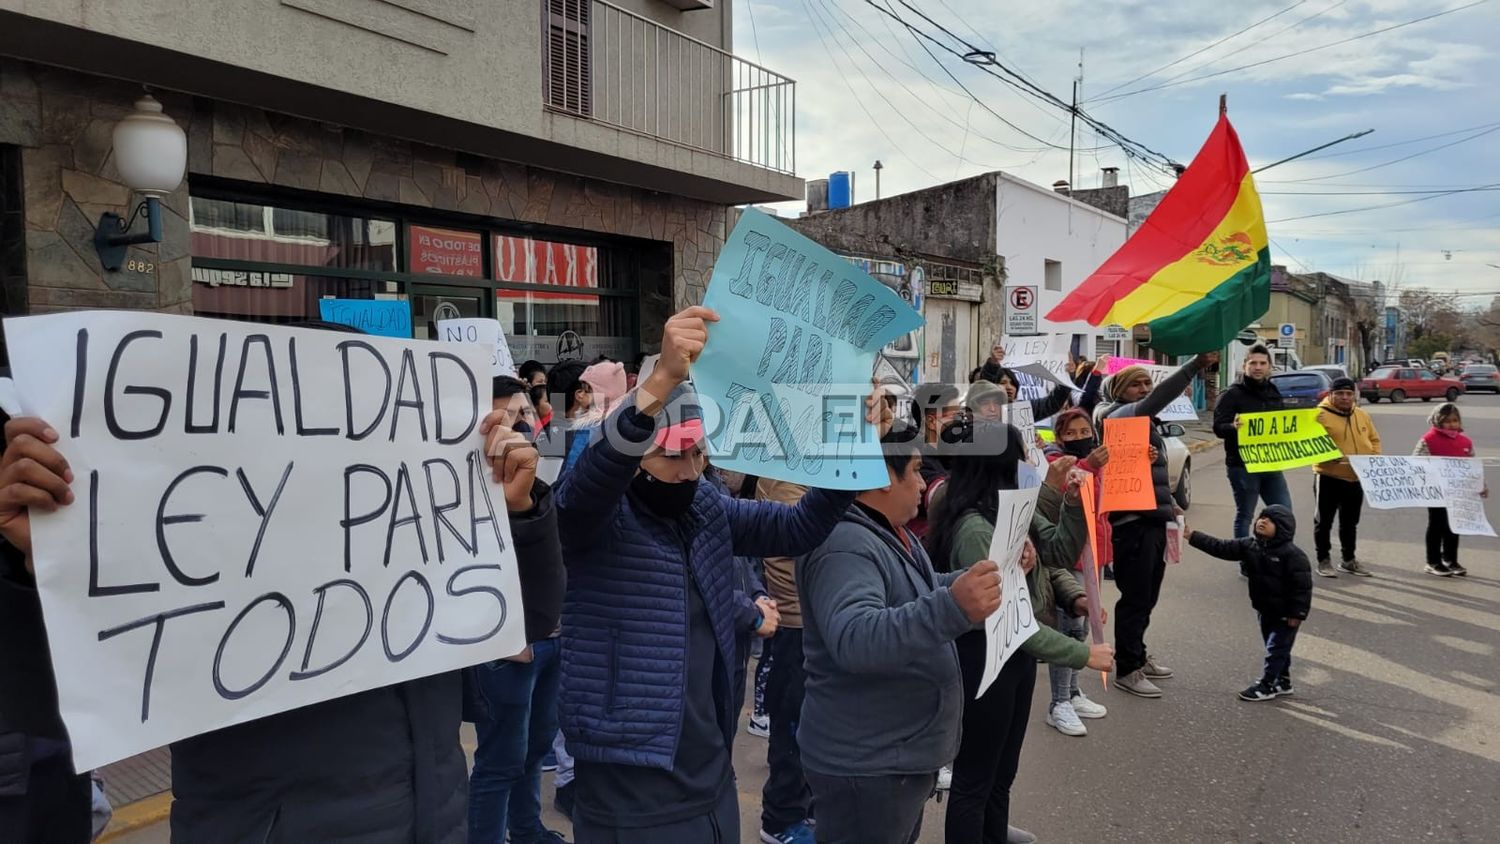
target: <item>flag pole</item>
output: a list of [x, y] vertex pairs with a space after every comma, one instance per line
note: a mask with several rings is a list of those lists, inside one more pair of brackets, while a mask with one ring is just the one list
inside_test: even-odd
[[1227, 94], [1221, 94], [1219, 100], [1219, 114], [1221, 117], [1227, 115]]

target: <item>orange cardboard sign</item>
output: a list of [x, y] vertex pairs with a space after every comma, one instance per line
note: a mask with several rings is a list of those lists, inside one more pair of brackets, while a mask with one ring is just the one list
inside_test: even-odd
[[1104, 445], [1109, 449], [1110, 459], [1101, 472], [1102, 495], [1099, 512], [1139, 511], [1156, 509], [1156, 502], [1152, 481], [1149, 454], [1150, 419], [1146, 417], [1108, 418], [1103, 423]]

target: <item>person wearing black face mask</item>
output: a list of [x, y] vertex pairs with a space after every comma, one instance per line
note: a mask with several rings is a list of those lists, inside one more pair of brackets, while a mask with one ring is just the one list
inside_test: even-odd
[[[1096, 502], [1103, 488], [1097, 479], [1110, 458], [1108, 448], [1101, 446], [1088, 412], [1082, 408], [1073, 408], [1059, 415], [1053, 425], [1058, 438], [1043, 451], [1050, 463], [1067, 456], [1076, 460], [1074, 466], [1095, 475]], [[1106, 707], [1089, 699], [1078, 686], [1079, 671], [1058, 665], [1048, 665], [1052, 698], [1045, 722], [1067, 736], [1087, 736], [1087, 730], [1082, 719], [1101, 719], [1108, 713]], [[1039, 608], [1038, 619], [1075, 639], [1085, 641], [1088, 625], [1087, 618], [1075, 616], [1065, 601], [1059, 600], [1056, 607]], [[1096, 523], [1096, 547], [1103, 576], [1112, 578], [1112, 534], [1108, 518], [1097, 518]], [[1061, 498], [1044, 489], [1038, 500], [1038, 511], [1055, 520], [1060, 517]], [[1054, 590], [1061, 597], [1081, 588], [1076, 572], [1081, 567], [1075, 566], [1064, 575], [1073, 582]]]
[[[732, 498], [700, 479], [705, 465], [703, 423], [695, 394], [686, 384], [689, 366], [708, 340], [708, 323], [719, 320], [714, 311], [695, 305], [672, 317], [664, 328], [660, 360], [648, 377], [609, 415], [556, 488], [568, 577], [563, 618], [561, 726], [577, 768], [572, 799], [575, 842], [739, 842], [739, 815], [729, 758], [738, 708], [732, 693], [737, 631], [735, 556], [800, 556], [822, 542], [854, 500], [853, 493], [811, 489], [796, 506]], [[890, 413], [877, 391], [865, 400], [870, 421], [888, 426]]]

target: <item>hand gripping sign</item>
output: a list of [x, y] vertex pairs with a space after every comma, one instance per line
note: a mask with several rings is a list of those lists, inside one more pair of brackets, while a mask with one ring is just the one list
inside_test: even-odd
[[74, 504], [32, 517], [33, 558], [64, 721], [71, 737], [75, 770], [87, 770], [181, 738], [352, 693], [516, 654], [525, 646], [516, 562], [502, 490], [492, 482], [478, 429], [489, 402], [490, 352], [484, 348], [148, 313], [78, 312], [6, 320], [5, 331], [22, 408], [52, 424], [73, 473]]

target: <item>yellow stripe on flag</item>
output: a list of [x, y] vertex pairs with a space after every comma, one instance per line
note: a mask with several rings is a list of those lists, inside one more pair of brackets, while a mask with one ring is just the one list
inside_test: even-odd
[[1136, 325], [1170, 315], [1198, 301], [1237, 272], [1256, 261], [1259, 251], [1267, 247], [1268, 240], [1259, 198], [1251, 174], [1247, 173], [1243, 179], [1234, 203], [1222, 221], [1200, 246], [1176, 261], [1163, 267], [1146, 282], [1114, 303], [1106, 317], [1098, 324]]

